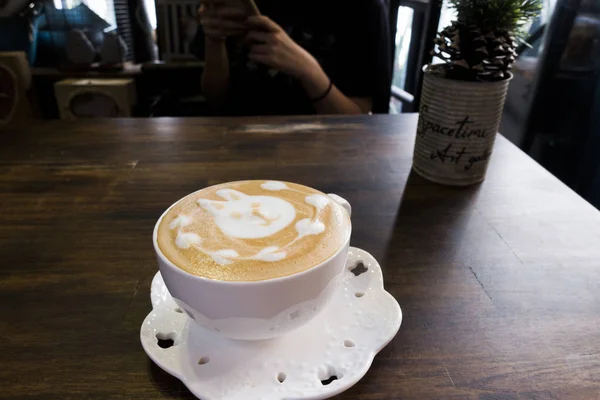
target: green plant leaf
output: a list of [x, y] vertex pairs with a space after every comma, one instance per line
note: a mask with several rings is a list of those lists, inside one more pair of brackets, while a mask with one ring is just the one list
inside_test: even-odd
[[457, 12], [459, 21], [469, 25], [474, 25], [481, 29], [514, 31], [527, 22], [538, 15], [542, 8], [542, 4], [541, 0], [450, 0], [450, 4]]

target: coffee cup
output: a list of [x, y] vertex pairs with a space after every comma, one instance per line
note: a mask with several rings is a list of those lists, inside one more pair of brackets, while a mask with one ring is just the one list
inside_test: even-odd
[[153, 243], [162, 277], [175, 302], [197, 324], [220, 335], [233, 339], [258, 340], [274, 338], [305, 325], [324, 309], [341, 282], [345, 268], [351, 234], [350, 205], [345, 199], [333, 194], [326, 195], [311, 188], [287, 182], [267, 181], [244, 181], [228, 183], [200, 190], [181, 199], [166, 210], [156, 223], [153, 234]]

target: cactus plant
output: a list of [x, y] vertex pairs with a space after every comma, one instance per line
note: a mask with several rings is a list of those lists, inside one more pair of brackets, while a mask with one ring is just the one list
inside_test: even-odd
[[437, 34], [433, 54], [445, 62], [442, 67], [433, 70], [451, 79], [466, 81], [498, 81], [509, 77], [509, 71], [512, 67], [516, 57], [517, 38], [518, 30], [528, 21], [539, 13], [541, 9], [541, 0], [450, 0], [450, 4], [457, 12], [457, 20]]

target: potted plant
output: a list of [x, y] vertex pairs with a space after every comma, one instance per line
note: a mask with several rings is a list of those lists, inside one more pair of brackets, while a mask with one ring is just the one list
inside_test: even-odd
[[468, 185], [480, 182], [484, 179], [501, 118], [509, 82], [512, 78], [510, 70], [516, 58], [517, 36], [520, 27], [540, 12], [541, 0], [450, 0], [451, 5], [457, 12], [457, 19], [437, 34], [433, 54], [443, 63], [425, 66], [418, 128], [414, 152], [413, 168], [417, 173], [434, 182], [452, 185]]

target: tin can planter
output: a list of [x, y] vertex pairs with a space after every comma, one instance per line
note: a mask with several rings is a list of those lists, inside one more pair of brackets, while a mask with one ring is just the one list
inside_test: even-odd
[[464, 186], [475, 184], [484, 180], [501, 118], [509, 83], [512, 77], [496, 82], [473, 82], [448, 79], [436, 73], [435, 66], [424, 67], [424, 80], [422, 92], [419, 121], [414, 151], [413, 168], [418, 174], [431, 181], [445, 185]]

